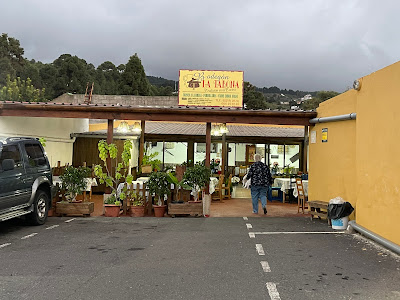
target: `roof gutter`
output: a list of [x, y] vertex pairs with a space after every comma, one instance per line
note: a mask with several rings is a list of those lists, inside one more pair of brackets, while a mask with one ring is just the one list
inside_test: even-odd
[[351, 227], [365, 236], [369, 238], [382, 245], [388, 249], [400, 255], [400, 246], [374, 233], [359, 225], [354, 221], [350, 221], [349, 224]]
[[357, 119], [356, 118], [356, 113], [349, 113], [351, 114], [340, 115], [328, 117], [318, 118], [314, 118], [310, 120], [310, 123], [314, 124], [317, 123], [322, 123], [338, 121], [353, 120]]

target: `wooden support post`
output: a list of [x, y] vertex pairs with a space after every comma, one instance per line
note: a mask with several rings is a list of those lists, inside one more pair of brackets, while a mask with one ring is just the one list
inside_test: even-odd
[[144, 142], [145, 126], [145, 122], [143, 119], [141, 122], [141, 132], [139, 146], [139, 155], [138, 168], [138, 172], [141, 167], [144, 155]]
[[[114, 120], [112, 119], [108, 119], [107, 137], [107, 144], [111, 144], [113, 141], [113, 130]], [[111, 164], [111, 159], [109, 156], [106, 160], [106, 164], [109, 171], [112, 173]], [[106, 188], [106, 193], [110, 194], [111, 192], [111, 188], [107, 187]]]
[[[205, 166], [209, 168], [210, 166], [210, 159], [211, 141], [211, 124], [212, 123], [208, 122], [206, 124], [206, 153]], [[209, 184], [208, 182], [205, 189], [205, 192], [208, 196], [209, 192]]]
[[[86, 202], [87, 200], [87, 196], [86, 187], [83, 193], [83, 202]], [[86, 162], [83, 162], [83, 167], [86, 167]]]
[[221, 173], [224, 174], [225, 178], [227, 175], [227, 150], [226, 137], [226, 133], [223, 133], [222, 136], [222, 150], [221, 157], [222, 155], [221, 168]]
[[188, 141], [187, 156], [187, 162], [189, 167], [192, 167], [194, 164], [194, 141]]

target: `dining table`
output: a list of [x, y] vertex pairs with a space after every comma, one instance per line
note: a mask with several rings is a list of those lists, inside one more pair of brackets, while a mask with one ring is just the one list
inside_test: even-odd
[[[298, 195], [296, 183], [296, 178], [275, 178], [274, 182], [274, 186], [279, 187], [280, 187], [282, 192], [283, 192], [283, 204], [285, 201], [285, 197], [288, 190], [293, 189], [293, 196], [297, 198]], [[305, 196], [308, 196], [308, 180], [302, 180]]]

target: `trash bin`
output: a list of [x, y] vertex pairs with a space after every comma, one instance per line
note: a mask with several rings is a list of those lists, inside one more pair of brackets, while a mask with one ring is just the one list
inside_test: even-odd
[[335, 198], [330, 200], [328, 206], [328, 218], [331, 219], [332, 227], [334, 229], [343, 230], [347, 228], [348, 222], [348, 217], [354, 210], [350, 202], [345, 202], [341, 197], [337, 197]]

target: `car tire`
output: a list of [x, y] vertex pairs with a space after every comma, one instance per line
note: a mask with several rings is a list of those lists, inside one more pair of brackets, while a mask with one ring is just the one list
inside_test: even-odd
[[47, 193], [45, 191], [41, 190], [37, 190], [33, 204], [33, 211], [32, 213], [28, 215], [28, 219], [31, 224], [34, 225], [40, 225], [44, 224], [47, 218], [49, 206], [49, 197]]

